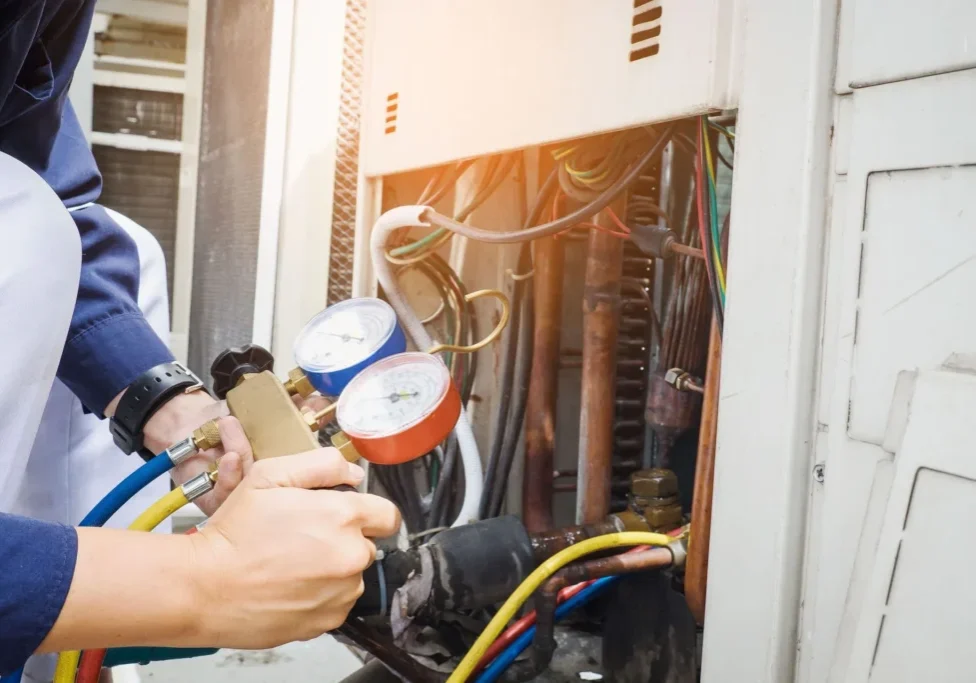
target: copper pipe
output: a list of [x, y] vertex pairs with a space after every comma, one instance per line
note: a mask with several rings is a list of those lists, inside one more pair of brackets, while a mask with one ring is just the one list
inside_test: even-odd
[[[553, 484], [553, 489], [554, 493], [570, 493], [578, 491], [578, 485], [574, 480], [569, 482], [557, 482]], [[629, 492], [630, 485], [628, 480], [614, 480], [611, 484], [611, 492], [620, 494]]]
[[[613, 469], [628, 472], [635, 469], [639, 469], [641, 465], [639, 460], [635, 459], [618, 459], [613, 464]], [[578, 471], [575, 469], [561, 469], [553, 471], [553, 479], [573, 477], [574, 478], [578, 476]]]
[[686, 564], [685, 593], [690, 610], [699, 624], [704, 623], [709, 548], [717, 430], [717, 417], [721, 363], [721, 340], [717, 323], [713, 318], [711, 326], [708, 357], [693, 494], [691, 537]]
[[[601, 230], [591, 230], [588, 239], [588, 251], [585, 274], [583, 305], [583, 358], [578, 469], [577, 524], [596, 522], [606, 517], [610, 510], [611, 467], [613, 448], [613, 432], [618, 324], [620, 315], [623, 242], [620, 238]], [[612, 230], [614, 223], [605, 210], [593, 218], [600, 225]], [[620, 198], [609, 207], [618, 215], [625, 215], [626, 198]]]
[[626, 530], [621, 522], [613, 517], [594, 524], [566, 527], [558, 529], [551, 529], [530, 534], [531, 545], [534, 557], [537, 563], [541, 563], [562, 550], [590, 538]]
[[560, 363], [560, 348], [564, 250], [564, 243], [550, 236], [535, 243], [535, 260], [534, 292], [535, 314], [534, 342], [525, 419], [525, 465], [523, 485], [523, 521], [530, 532], [552, 528], [552, 475], [554, 459], [557, 388]]
[[335, 631], [374, 656], [402, 679], [414, 683], [433, 683], [442, 680], [439, 675], [423, 666], [391, 641], [367, 626], [360, 619], [349, 619]]
[[676, 254], [694, 258], [704, 260], [704, 254], [702, 250], [698, 248], [688, 246], [678, 242], [673, 242], [671, 245], [671, 250]]

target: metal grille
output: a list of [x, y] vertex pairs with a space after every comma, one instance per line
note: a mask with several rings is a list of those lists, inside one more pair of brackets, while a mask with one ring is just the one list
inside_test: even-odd
[[329, 271], [328, 305], [348, 298], [352, 295], [356, 218], [360, 124], [363, 77], [363, 60], [366, 17], [366, 0], [347, 0], [344, 36], [342, 75], [338, 122], [336, 161]]
[[251, 341], [262, 186], [274, 0], [208, 0], [202, 122], [200, 146], [194, 261], [194, 278], [190, 322], [189, 361], [192, 368], [206, 378], [213, 358], [225, 348]]
[[129, 134], [171, 140], [181, 140], [182, 122], [183, 96], [178, 93], [160, 92], [103, 86], [95, 86], [94, 91], [93, 130], [99, 132]]
[[170, 303], [172, 300], [173, 268], [175, 256], [176, 222], [178, 199], [180, 156], [172, 153], [130, 150], [98, 145], [93, 145], [93, 153], [103, 178], [103, 187], [99, 203], [128, 217], [148, 230], [160, 242], [166, 261], [167, 283]]

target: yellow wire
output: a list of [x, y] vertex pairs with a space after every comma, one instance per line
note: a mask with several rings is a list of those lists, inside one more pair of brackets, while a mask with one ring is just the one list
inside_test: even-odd
[[61, 653], [58, 658], [56, 668], [53, 679], [54, 683], [73, 683], [75, 680], [76, 672], [81, 655], [80, 651], [67, 651]]
[[577, 146], [573, 146], [568, 148], [555, 150], [551, 153], [554, 160], [558, 160], [562, 159], [571, 154], [577, 150]]
[[[706, 158], [706, 168], [713, 187], [717, 188], [717, 182], [714, 170], [709, 137], [706, 130], [703, 136]], [[713, 252], [715, 256], [715, 266], [720, 288], [724, 291], [726, 289], [724, 268], [723, 268], [719, 249], [717, 244], [713, 244]]]
[[543, 583], [564, 566], [590, 553], [617, 547], [642, 545], [665, 546], [675, 541], [675, 538], [661, 534], [642, 532], [621, 532], [601, 536], [585, 540], [558, 553], [541, 564], [516, 590], [508, 599], [490, 622], [449, 678], [447, 683], [462, 683], [468, 679], [489, 647], [520, 608]]
[[[149, 532], [154, 529], [167, 518], [186, 505], [188, 501], [181, 487], [177, 487], [162, 497], [148, 508], [129, 526], [129, 530]], [[53, 683], [74, 683], [81, 654], [80, 651], [65, 651], [60, 654], [57, 663]]]

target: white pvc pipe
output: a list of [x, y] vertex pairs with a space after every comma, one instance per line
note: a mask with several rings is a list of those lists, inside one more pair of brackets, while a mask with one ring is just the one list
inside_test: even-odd
[[[372, 230], [370, 246], [371, 259], [376, 276], [386, 295], [389, 302], [396, 312], [407, 334], [419, 351], [425, 351], [435, 345], [426, 330], [401, 293], [391, 266], [385, 257], [386, 245], [390, 235], [397, 229], [409, 227], [431, 227], [420, 218], [427, 207], [421, 206], [401, 206], [384, 213], [377, 221]], [[483, 488], [483, 470], [478, 446], [466, 414], [466, 409], [463, 405], [454, 432], [458, 442], [465, 480], [465, 492], [460, 513], [451, 526], [460, 526], [478, 519], [479, 505]]]

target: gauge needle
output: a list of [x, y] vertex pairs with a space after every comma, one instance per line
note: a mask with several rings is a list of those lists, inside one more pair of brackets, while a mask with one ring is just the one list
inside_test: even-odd
[[348, 334], [326, 333], [330, 336], [337, 337], [346, 342], [352, 340], [362, 343], [365, 339], [361, 337], [356, 337]]
[[387, 395], [371, 397], [369, 400], [388, 400], [393, 403], [400, 402], [398, 401], [418, 396], [420, 392], [414, 392], [410, 393], [401, 391], [399, 392], [393, 392]]

